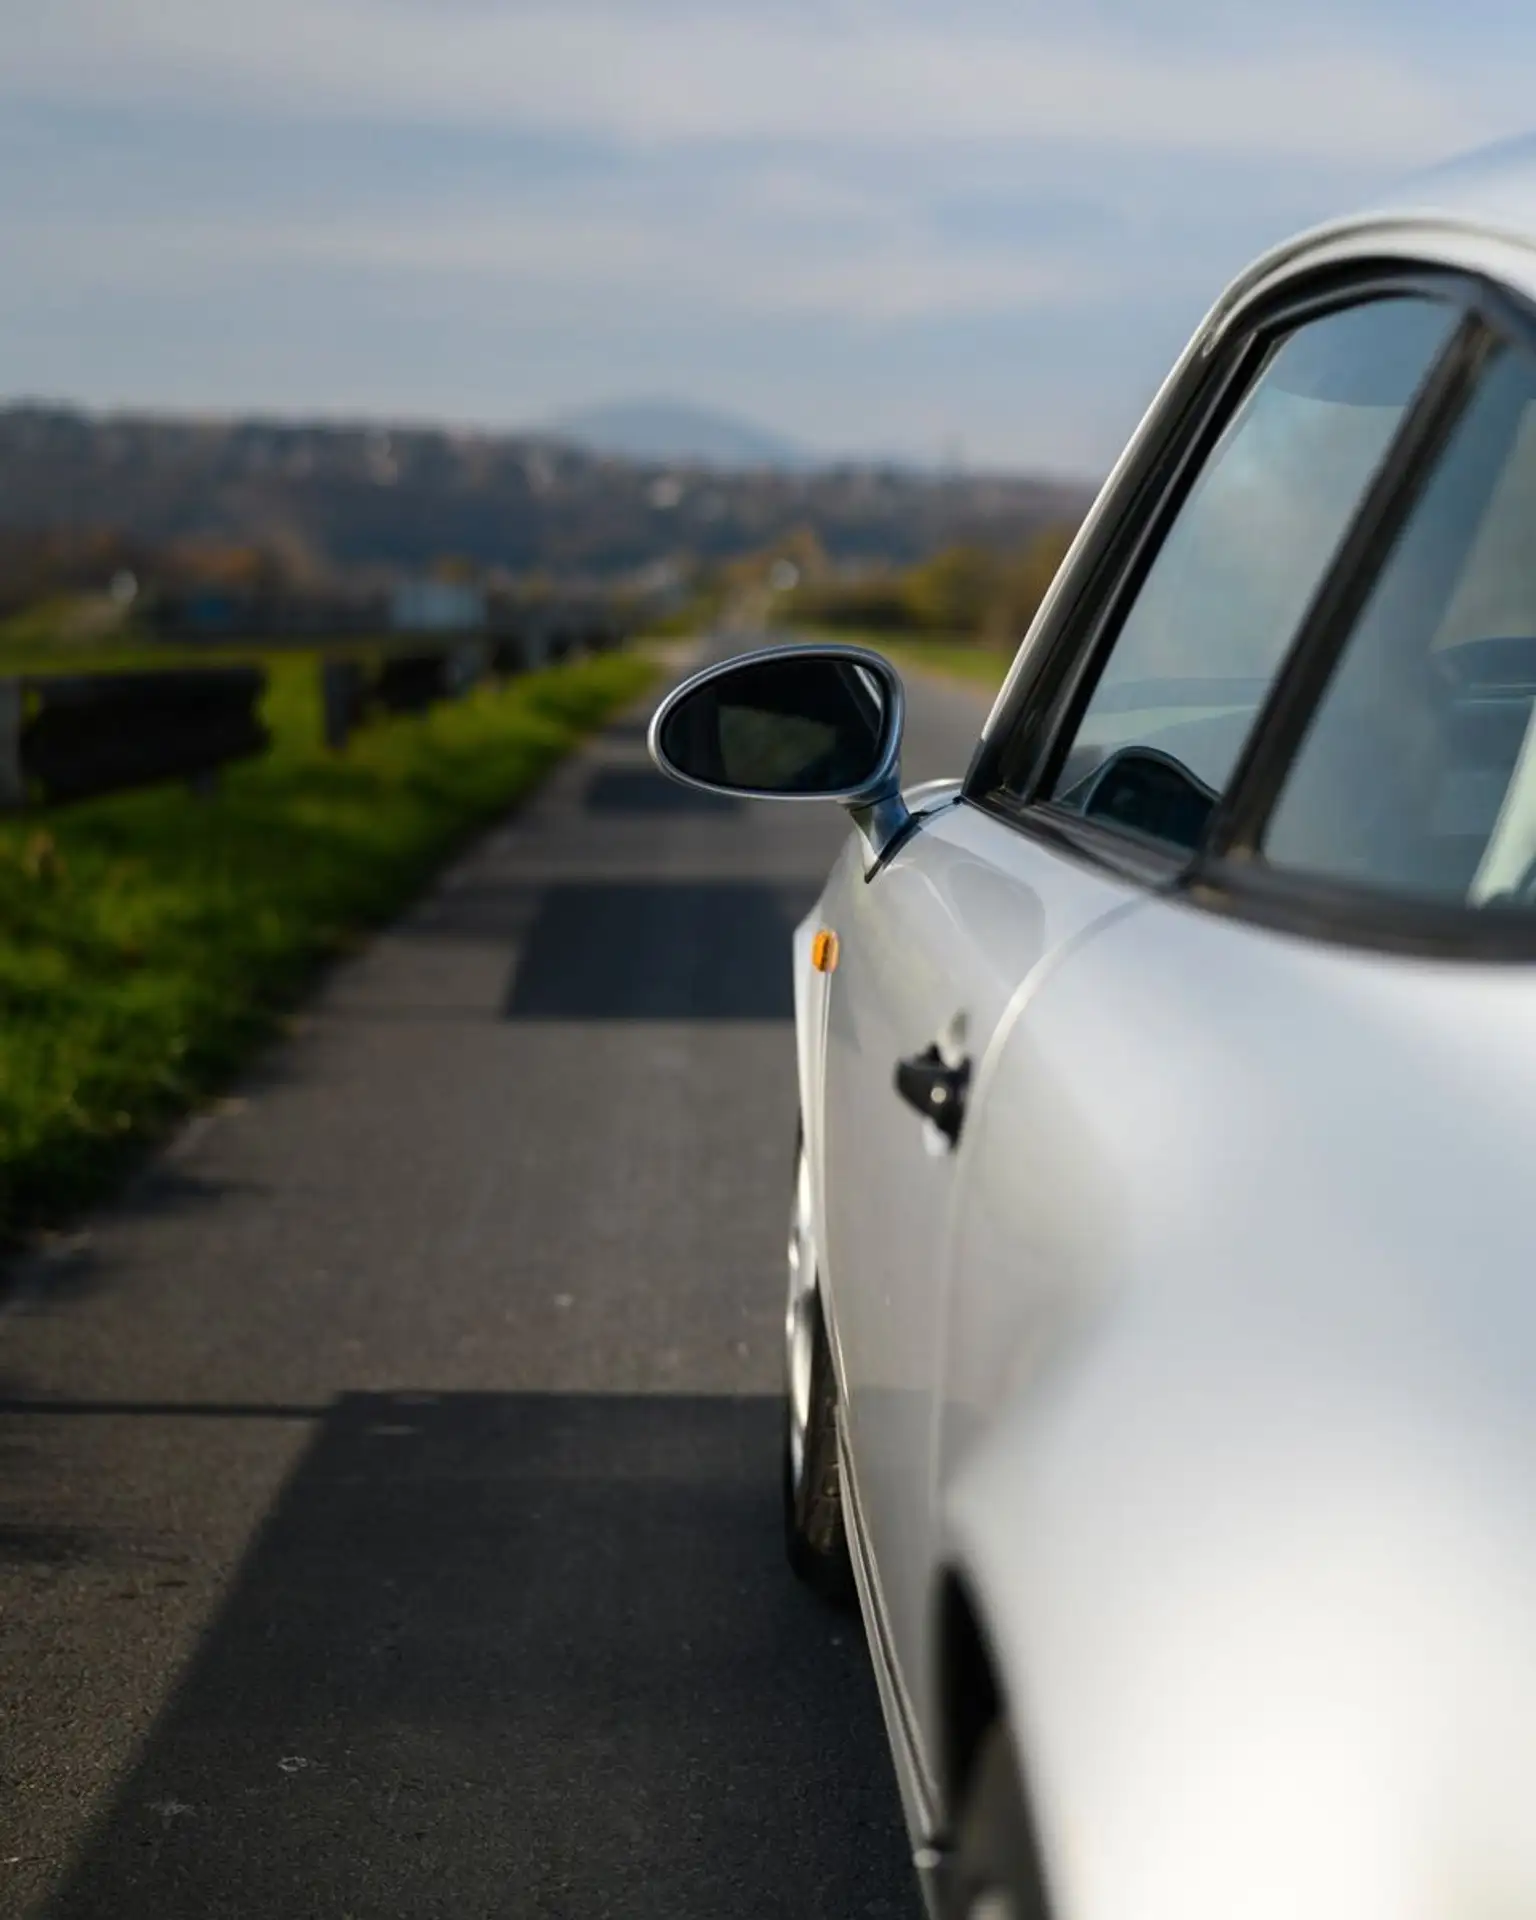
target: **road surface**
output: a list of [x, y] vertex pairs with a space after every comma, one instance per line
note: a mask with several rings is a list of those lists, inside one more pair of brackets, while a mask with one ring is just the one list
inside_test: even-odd
[[[844, 829], [835, 810], [732, 805], [670, 786], [648, 769], [637, 716], [614, 726], [328, 985], [232, 1098], [193, 1125], [87, 1230], [10, 1271], [0, 1308], [0, 1913], [60, 1920], [479, 1920], [495, 1914], [626, 1920], [911, 1916], [917, 1909], [861, 1630], [796, 1588], [782, 1565], [776, 1480], [782, 1240], [795, 1106], [786, 943]], [[913, 779], [962, 770], [984, 709], [972, 692], [915, 686], [907, 767]]]

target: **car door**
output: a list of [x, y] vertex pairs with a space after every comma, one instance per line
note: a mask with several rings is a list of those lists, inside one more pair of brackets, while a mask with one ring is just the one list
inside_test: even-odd
[[[1302, 620], [1380, 469], [1406, 408], [1456, 323], [1451, 307], [1399, 293], [1313, 315], [1279, 317], [1234, 340], [1199, 374], [1195, 395], [1157, 457], [1155, 490], [1145, 472], [1122, 479], [1070, 560], [1063, 580], [957, 805], [937, 811], [872, 878], [846, 860], [824, 903], [842, 954], [828, 998], [824, 1086], [821, 1249], [844, 1403], [847, 1491], [865, 1567], [878, 1644], [914, 1756], [931, 1786], [932, 1705], [921, 1683], [931, 1604], [937, 1415], [952, 1212], [970, 1148], [970, 1107], [985, 1103], [995, 1039], [1053, 971], [1119, 921], [1133, 947], [1136, 908], [1178, 878], [1218, 806]], [[937, 1122], [922, 1098], [938, 1082], [947, 1094]]]
[[935, 1353], [943, 1322], [940, 1279], [957, 1150], [964, 1148], [963, 1106], [958, 1144], [901, 1099], [893, 1083], [903, 1062], [917, 1070], [930, 1047], [961, 1077], [975, 1070], [1019, 981], [1048, 954], [1136, 897], [1125, 881], [1088, 871], [1026, 842], [972, 807], [952, 806], [934, 815], [871, 885], [850, 867], [828, 905], [841, 953], [829, 996], [825, 1062], [823, 1250], [832, 1334], [841, 1363], [848, 1448], [844, 1482], [861, 1540], [867, 1543], [875, 1609], [892, 1667], [899, 1673], [923, 1630], [923, 1569], [928, 1523], [924, 1489], [930, 1442]]

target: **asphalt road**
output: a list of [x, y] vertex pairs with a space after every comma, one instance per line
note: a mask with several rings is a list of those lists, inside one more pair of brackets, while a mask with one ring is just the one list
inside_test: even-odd
[[[641, 717], [616, 725], [449, 874], [399, 926], [341, 969], [235, 1096], [189, 1127], [90, 1228], [11, 1270], [0, 1309], [0, 1914], [67, 1920], [370, 1920], [528, 1915], [646, 1920], [913, 1915], [916, 1905], [862, 1632], [796, 1588], [782, 1564], [776, 1479], [782, 1242], [795, 1104], [787, 941], [843, 831], [832, 809], [735, 806], [669, 786], [647, 768]], [[961, 770], [983, 710], [967, 691], [917, 686], [909, 725], [912, 778]]]

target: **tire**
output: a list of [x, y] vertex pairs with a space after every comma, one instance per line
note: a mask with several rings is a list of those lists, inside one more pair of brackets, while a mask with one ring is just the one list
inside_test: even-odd
[[1013, 1742], [1005, 1722], [998, 1720], [986, 1732], [975, 1758], [956, 1827], [954, 1852], [946, 1882], [945, 1920], [1047, 1920], [1047, 1911]]
[[855, 1589], [844, 1518], [836, 1383], [821, 1305], [810, 1224], [809, 1173], [801, 1135], [797, 1140], [789, 1242], [786, 1320], [786, 1378], [782, 1476], [786, 1553], [795, 1575], [829, 1602], [846, 1607], [853, 1601]]

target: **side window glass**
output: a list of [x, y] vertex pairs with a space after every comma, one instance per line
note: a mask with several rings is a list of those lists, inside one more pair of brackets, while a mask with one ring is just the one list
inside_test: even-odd
[[1294, 636], [1417, 390], [1458, 321], [1453, 309], [1407, 295], [1370, 301], [1304, 323], [1275, 343], [1182, 504], [1130, 605], [1048, 796], [1053, 805], [1190, 850], [1197, 845]]
[[1536, 743], [1532, 721], [1536, 665], [1536, 367], [1523, 355], [1504, 349], [1485, 375], [1402, 529], [1340, 656], [1271, 815], [1261, 851], [1272, 866], [1424, 901], [1480, 906], [1536, 904]]

